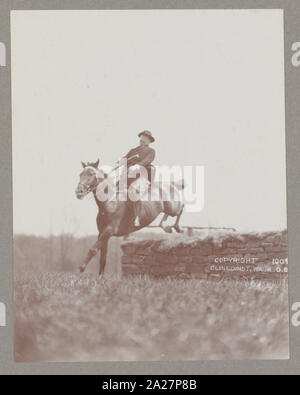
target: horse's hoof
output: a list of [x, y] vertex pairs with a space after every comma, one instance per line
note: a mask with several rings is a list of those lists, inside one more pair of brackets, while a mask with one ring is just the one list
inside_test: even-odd
[[178, 233], [183, 233], [184, 231], [181, 227], [177, 226], [174, 226], [175, 231]]
[[80, 273], [83, 273], [85, 270], [85, 266], [80, 266], [79, 269]]
[[167, 226], [163, 228], [164, 231], [168, 233], [172, 233], [172, 227], [171, 226]]

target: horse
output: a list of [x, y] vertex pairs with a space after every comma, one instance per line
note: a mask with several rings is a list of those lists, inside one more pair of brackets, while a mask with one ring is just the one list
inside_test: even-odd
[[[134, 222], [135, 218], [135, 213], [132, 201], [123, 198], [117, 189], [116, 184], [113, 184], [114, 199], [99, 199], [100, 192], [107, 187], [107, 182], [111, 175], [103, 171], [99, 166], [99, 159], [95, 162], [81, 162], [83, 169], [79, 176], [80, 178], [75, 191], [76, 196], [80, 201], [91, 192], [98, 207], [98, 212], [96, 220], [98, 231], [98, 239], [89, 250], [83, 262], [79, 268], [80, 272], [84, 272], [88, 264], [95, 255], [101, 251], [99, 276], [103, 275], [106, 263], [107, 251], [108, 243], [111, 236], [121, 236], [128, 237], [129, 234], [147, 226], [157, 218], [160, 213], [165, 214], [158, 225], [166, 232], [171, 233], [173, 228], [179, 233], [183, 232], [179, 225], [179, 221], [183, 211], [184, 205], [178, 194], [184, 187], [183, 179], [179, 182], [171, 181], [168, 186], [172, 196], [167, 200], [158, 199], [154, 201], [139, 201], [140, 207], [140, 223], [137, 227]], [[170, 217], [176, 217], [176, 222], [171, 226], [164, 226], [164, 222]], [[163, 186], [160, 182], [156, 188], [161, 194]]]

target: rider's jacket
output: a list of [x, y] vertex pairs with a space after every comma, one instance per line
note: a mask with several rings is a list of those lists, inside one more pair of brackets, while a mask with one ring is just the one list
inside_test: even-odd
[[146, 146], [141, 145], [137, 147], [130, 150], [125, 157], [129, 160], [129, 165], [132, 166], [137, 164], [141, 166], [148, 167], [150, 166], [153, 161], [155, 157], [155, 150], [152, 148], [146, 145]]

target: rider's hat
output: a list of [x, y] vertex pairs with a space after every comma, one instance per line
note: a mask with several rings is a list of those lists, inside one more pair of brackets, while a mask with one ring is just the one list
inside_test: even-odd
[[147, 130], [145, 130], [141, 132], [138, 134], [138, 138], [139, 137], [143, 135], [147, 137], [152, 141], [150, 142], [154, 142], [155, 140], [155, 138], [153, 137], [151, 132]]

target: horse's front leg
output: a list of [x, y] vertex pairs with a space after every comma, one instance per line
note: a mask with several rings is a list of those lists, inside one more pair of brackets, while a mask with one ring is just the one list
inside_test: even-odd
[[[109, 226], [102, 231], [97, 240], [92, 247], [88, 252], [87, 256], [84, 261], [82, 265], [80, 267], [80, 272], [84, 272], [86, 268], [86, 267], [91, 260], [98, 252], [102, 247], [103, 243], [105, 246], [105, 241], [108, 241], [109, 237], [113, 234], [113, 228]], [[102, 264], [103, 265], [105, 266], [105, 259], [104, 259]], [[107, 254], [102, 254], [105, 255]]]
[[104, 238], [102, 241], [101, 247], [100, 262], [99, 276], [103, 275], [104, 273], [105, 267], [106, 265], [107, 253], [109, 238]]
[[90, 248], [87, 255], [82, 264], [79, 268], [79, 269], [81, 273], [84, 272], [87, 266], [92, 259], [97, 253], [99, 248], [98, 249], [99, 238], [95, 244]]

